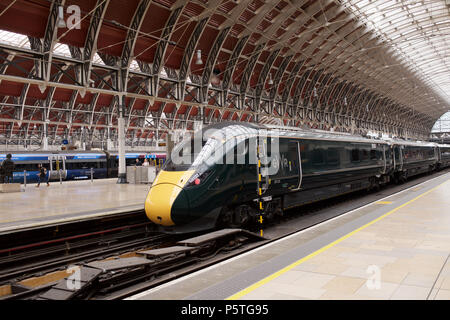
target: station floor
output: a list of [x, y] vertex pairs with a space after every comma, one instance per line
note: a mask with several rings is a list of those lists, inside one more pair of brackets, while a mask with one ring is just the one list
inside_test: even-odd
[[117, 178], [113, 179], [105, 179], [76, 181], [52, 182], [48, 188], [45, 183], [36, 188], [36, 184], [27, 184], [26, 188], [22, 185], [22, 192], [0, 194], [0, 232], [11, 230], [55, 223], [105, 215], [109, 215], [125, 211], [143, 209], [146, 196], [151, 185], [116, 184]]
[[234, 300], [243, 299], [259, 300], [272, 299], [396, 299], [417, 300], [450, 299], [450, 172], [405, 190], [295, 234], [265, 245], [257, 249], [129, 298], [130, 300], [171, 299], [205, 300], [226, 299]]

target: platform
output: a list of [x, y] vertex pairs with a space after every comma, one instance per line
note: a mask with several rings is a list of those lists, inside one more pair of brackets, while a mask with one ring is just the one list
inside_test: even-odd
[[75, 181], [52, 182], [48, 188], [44, 182], [38, 189], [35, 184], [28, 184], [23, 192], [0, 194], [0, 232], [23, 228], [69, 221], [114, 214], [122, 212], [143, 209], [145, 198], [151, 185], [117, 184], [117, 178], [112, 179], [106, 179]]
[[254, 300], [281, 299], [450, 299], [450, 196], [450, 174], [447, 173], [312, 227], [244, 254], [129, 298], [131, 300], [176, 299], [204, 300], [219, 299], [250, 299]]

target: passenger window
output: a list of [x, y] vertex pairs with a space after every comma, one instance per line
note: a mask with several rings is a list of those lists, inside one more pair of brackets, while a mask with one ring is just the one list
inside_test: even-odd
[[338, 149], [336, 148], [329, 148], [327, 151], [327, 164], [332, 165], [337, 165], [339, 162], [339, 156]]
[[377, 151], [373, 149], [370, 151], [370, 160], [376, 160], [378, 159], [377, 155]]
[[361, 152], [361, 158], [360, 156], [361, 161], [365, 161], [369, 159], [369, 153], [366, 149], [362, 149]]
[[313, 165], [320, 165], [324, 164], [324, 159], [323, 150], [321, 149], [314, 149], [312, 153], [312, 161]]
[[359, 162], [360, 158], [359, 160], [359, 149], [352, 149], [351, 154], [351, 161], [354, 162]]

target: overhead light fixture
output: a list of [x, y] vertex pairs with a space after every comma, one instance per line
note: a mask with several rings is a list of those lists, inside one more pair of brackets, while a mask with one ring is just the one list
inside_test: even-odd
[[203, 63], [201, 56], [201, 50], [197, 50], [197, 55], [196, 62], [194, 62], [198, 65], [204, 64]]
[[57, 24], [58, 28], [66, 28], [66, 24], [64, 20], [64, 10], [63, 6], [59, 6], [58, 9], [58, 19]]
[[212, 83], [217, 85], [218, 84], [220, 83], [220, 77], [219, 79], [220, 70], [216, 68], [215, 69], [214, 67], [212, 76], [211, 81]]
[[269, 76], [269, 80], [268, 84], [270, 85], [274, 85], [272, 84], [274, 83], [272, 78], [272, 74], [270, 72]]

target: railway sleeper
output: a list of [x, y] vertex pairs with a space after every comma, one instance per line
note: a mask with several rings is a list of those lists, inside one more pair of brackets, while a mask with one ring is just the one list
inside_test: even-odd
[[248, 242], [266, 240], [263, 237], [243, 229], [223, 229], [177, 242], [174, 246], [149, 250], [138, 251], [134, 257], [122, 258], [92, 262], [73, 268], [73, 273], [55, 284], [48, 290], [38, 295], [35, 299], [40, 300], [57, 300], [88, 299], [98, 293], [106, 293], [140, 281], [152, 279], [158, 275], [163, 274], [178, 268], [212, 257], [222, 250], [232, 250]]

